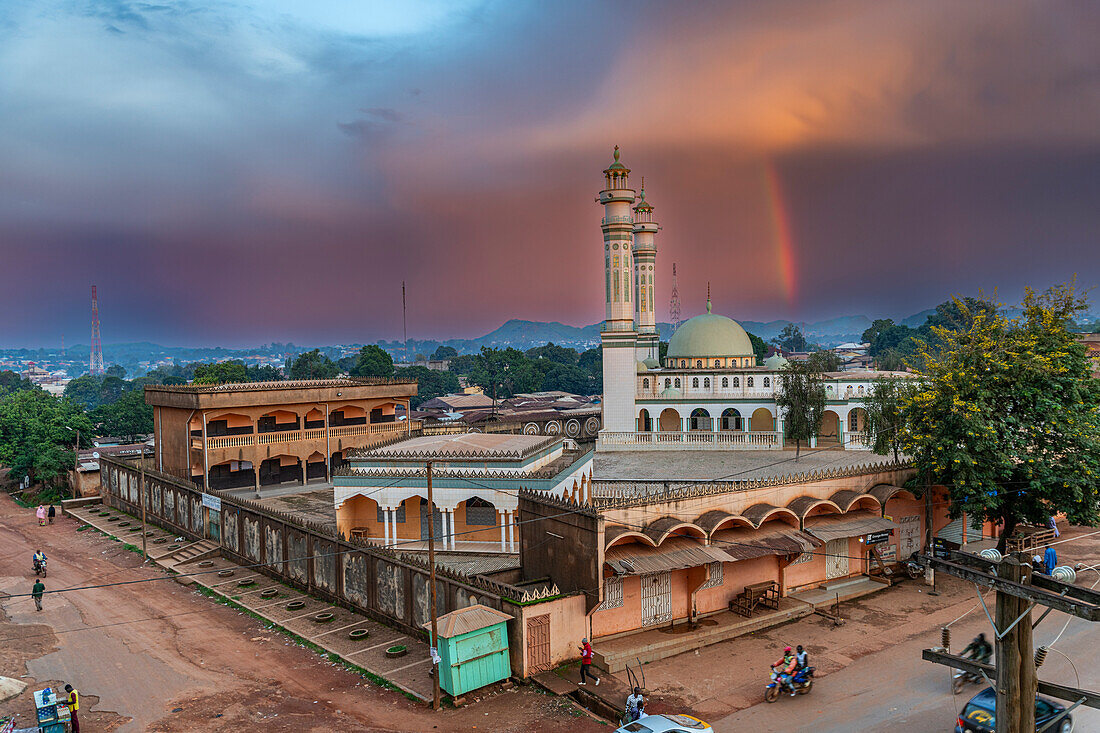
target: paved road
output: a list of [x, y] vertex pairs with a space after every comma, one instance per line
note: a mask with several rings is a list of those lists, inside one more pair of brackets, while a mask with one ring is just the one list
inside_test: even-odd
[[[950, 691], [949, 672], [946, 668], [921, 660], [920, 651], [929, 644], [927, 639], [917, 639], [864, 657], [838, 672], [819, 679], [811, 694], [794, 698], [784, 697], [773, 704], [761, 703], [712, 723], [718, 733], [737, 731], [792, 731], [811, 730], [815, 733], [836, 733], [896, 729], [912, 733], [940, 733], [953, 730], [957, 712], [980, 687], [971, 685], [953, 699]], [[1085, 689], [1100, 690], [1100, 627], [1075, 618], [1055, 647], [1070, 655], [1080, 674], [1080, 686]], [[1077, 681], [1069, 663], [1062, 656], [1052, 653], [1040, 671], [1040, 679], [1076, 686]], [[980, 609], [953, 629], [953, 647], [960, 647], [980, 631], [989, 632], [989, 624]], [[1048, 643], [1062, 629], [1067, 617], [1060, 613], [1052, 613], [1035, 632], [1036, 644]], [[1074, 715], [1078, 732], [1100, 730], [1100, 710], [1078, 708]]]

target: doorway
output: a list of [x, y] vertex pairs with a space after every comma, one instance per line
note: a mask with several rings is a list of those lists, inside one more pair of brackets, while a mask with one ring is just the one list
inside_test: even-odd
[[641, 590], [641, 626], [647, 626], [655, 625], [671, 620], [671, 574], [669, 571], [640, 576]]
[[845, 577], [849, 574], [849, 538], [841, 538], [828, 541], [825, 546], [826, 562], [826, 581]]

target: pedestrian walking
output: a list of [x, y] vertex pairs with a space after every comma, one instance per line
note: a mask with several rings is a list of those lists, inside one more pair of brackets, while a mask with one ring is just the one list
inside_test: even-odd
[[1055, 517], [1052, 515], [1049, 519], [1049, 527], [1053, 531], [1055, 539], [1056, 538], [1060, 537], [1060, 533], [1058, 529]]
[[67, 684], [64, 690], [68, 693], [66, 701], [70, 714], [71, 729], [72, 733], [79, 733], [79, 724], [77, 712], [79, 707], [79, 693], [71, 684]]
[[49, 506], [47, 511], [48, 523], [52, 525], [56, 514], [55, 506], [51, 503]]
[[32, 596], [35, 602], [38, 612], [42, 611], [42, 600], [43, 594], [46, 589], [44, 584], [42, 583], [41, 579], [37, 579], [32, 589]]
[[36, 511], [36, 515], [39, 521], [40, 526], [45, 526], [46, 522], [46, 509], [44, 505], [39, 505]]
[[593, 650], [587, 638], [582, 638], [582, 644], [579, 648], [581, 652], [581, 665], [580, 676], [581, 678], [580, 685], [586, 685], [586, 676], [595, 680], [596, 687], [600, 684], [600, 678], [592, 674], [591, 669]]
[[1048, 546], [1044, 553], [1044, 562], [1046, 570], [1046, 574], [1051, 575], [1054, 569], [1057, 565], [1057, 555], [1056, 551], [1052, 546]]

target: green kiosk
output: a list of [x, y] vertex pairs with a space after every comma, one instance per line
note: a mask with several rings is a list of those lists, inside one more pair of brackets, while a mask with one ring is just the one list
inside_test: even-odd
[[[440, 687], [454, 698], [468, 692], [508, 678], [511, 673], [507, 629], [507, 623], [513, 616], [483, 605], [474, 605], [445, 614], [437, 619]], [[431, 622], [422, 625], [430, 632]]]

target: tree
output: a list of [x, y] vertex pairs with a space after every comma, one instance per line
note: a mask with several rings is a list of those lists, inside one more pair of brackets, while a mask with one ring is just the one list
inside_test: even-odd
[[459, 355], [456, 349], [449, 346], [441, 345], [435, 349], [431, 356], [431, 360], [449, 360]]
[[194, 384], [226, 384], [248, 382], [249, 378], [247, 369], [243, 362], [234, 360], [208, 364], [197, 365], [194, 370]]
[[775, 397], [776, 406], [783, 412], [787, 437], [796, 442], [796, 461], [799, 457], [801, 441], [808, 441], [819, 433], [825, 409], [826, 390], [820, 375], [805, 364], [789, 363], [779, 374], [779, 388]]
[[540, 391], [544, 373], [536, 367], [536, 363], [526, 357], [523, 352], [510, 347], [504, 350], [482, 347], [481, 352], [475, 357], [473, 366], [467, 377], [468, 383], [482, 387], [486, 394], [493, 395], [495, 399], [508, 398], [517, 393]]
[[[589, 390], [586, 394], [599, 394], [603, 393], [602, 351], [600, 346], [587, 350], [580, 354], [577, 364], [579, 368], [583, 369], [591, 380]], [[667, 351], [667, 342], [660, 342], [660, 347]], [[659, 358], [662, 363], [664, 356], [662, 351]]]
[[570, 364], [552, 363], [544, 375], [541, 387], [542, 391], [562, 391], [580, 395], [589, 395], [594, 393], [592, 389], [595, 382], [594, 378], [585, 370], [575, 365]]
[[23, 378], [18, 374], [10, 370], [2, 370], [0, 373], [0, 398], [13, 392], [22, 390], [35, 389], [35, 385], [28, 379]]
[[132, 442], [139, 436], [154, 432], [153, 408], [145, 403], [143, 391], [132, 390], [127, 392], [116, 402], [100, 406], [88, 415], [97, 426], [96, 434], [123, 437]]
[[887, 329], [892, 328], [896, 325], [893, 319], [875, 319], [870, 327], [864, 331], [861, 337], [862, 342], [873, 345], [876, 339], [881, 333]]
[[1072, 283], [1052, 288], [1039, 295], [1027, 289], [1021, 318], [1009, 319], [997, 310], [956, 299], [949, 326], [933, 325], [929, 327], [935, 343], [921, 342], [921, 389], [900, 401], [905, 418], [902, 446], [926, 481], [951, 486], [951, 517], [963, 514], [1005, 524], [999, 544], [1001, 551], [1019, 522], [1045, 523], [1052, 514], [1064, 512], [1073, 524], [1094, 524], [1097, 520], [1097, 479], [1100, 472], [1100, 383], [1091, 377], [1083, 345], [1067, 330], [1071, 320], [1086, 307]]
[[905, 378], [890, 377], [877, 380], [863, 403], [867, 416], [867, 427], [872, 443], [872, 449], [876, 454], [885, 455], [892, 451], [895, 462], [899, 460], [903, 432], [905, 427], [905, 416], [902, 409], [903, 399], [909, 398], [914, 387], [913, 381]]
[[525, 354], [529, 359], [546, 359], [557, 364], [572, 365], [576, 365], [579, 360], [579, 355], [577, 351], [571, 348], [557, 346], [552, 343], [547, 343], [546, 345], [532, 348], [526, 351]]
[[822, 349], [812, 352], [808, 358], [806, 363], [811, 370], [819, 373], [840, 371], [842, 365], [842, 361], [839, 355], [835, 351]]
[[750, 340], [756, 359], [757, 364], [762, 364], [767, 357], [768, 347], [766, 342], [760, 337], [750, 332], [746, 332], [746, 333]]
[[90, 440], [93, 430], [91, 422], [79, 404], [67, 398], [57, 398], [40, 389], [17, 391], [0, 400], [0, 463], [8, 467], [13, 477], [21, 478], [26, 475], [34, 482], [56, 487], [75, 462], [73, 448], [78, 430], [85, 445]]
[[464, 375], [469, 373], [475, 364], [476, 356], [471, 354], [465, 354], [450, 359], [448, 366], [449, 371], [459, 375]]
[[337, 376], [339, 370], [336, 364], [326, 356], [321, 355], [319, 348], [299, 354], [290, 365], [289, 374], [291, 379], [299, 380], [320, 379], [331, 379]]
[[785, 328], [771, 341], [785, 351], [790, 352], [800, 352], [805, 350], [807, 346], [807, 341], [798, 326], [789, 322]]
[[417, 395], [411, 398], [410, 405], [414, 409], [424, 402], [444, 395], [458, 393], [461, 389], [457, 376], [449, 371], [441, 371], [431, 370], [422, 366], [414, 366], [405, 368], [399, 368], [394, 371], [394, 376], [399, 378], [416, 379], [418, 386]]
[[118, 400], [130, 387], [129, 383], [116, 376], [101, 376], [85, 375], [70, 381], [66, 386], [64, 394], [68, 398], [81, 405], [86, 409], [93, 410], [104, 404], [109, 404]]
[[874, 360], [875, 366], [878, 370], [887, 371], [905, 371], [907, 368], [907, 362], [905, 357], [896, 349], [888, 349], [879, 353]]
[[283, 379], [281, 371], [277, 367], [267, 364], [247, 367], [247, 381], [252, 382], [267, 382], [280, 381]]
[[108, 376], [112, 376], [121, 379], [125, 379], [126, 373], [126, 369], [118, 364], [112, 364], [106, 368], [105, 373]]
[[349, 372], [352, 376], [361, 377], [387, 377], [394, 374], [394, 365], [392, 357], [377, 345], [368, 345], [361, 348], [357, 356], [355, 365]]

